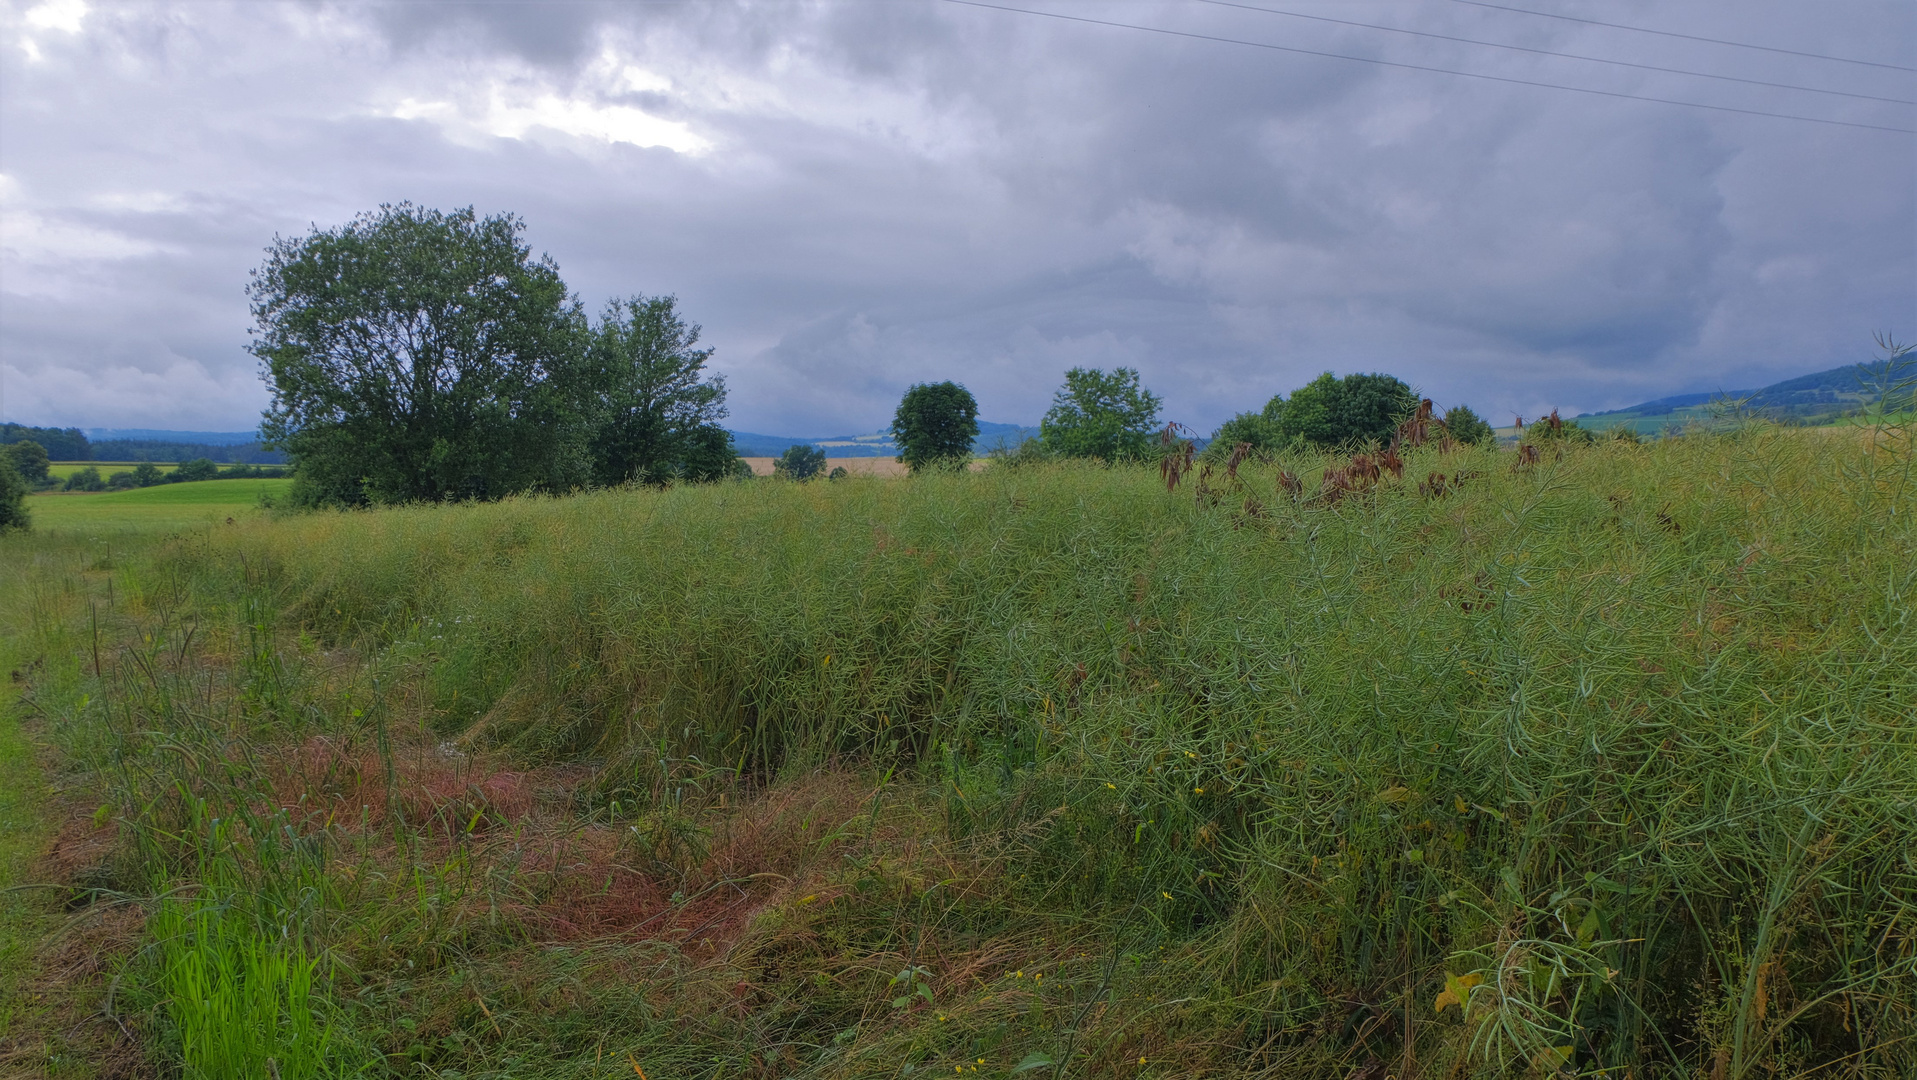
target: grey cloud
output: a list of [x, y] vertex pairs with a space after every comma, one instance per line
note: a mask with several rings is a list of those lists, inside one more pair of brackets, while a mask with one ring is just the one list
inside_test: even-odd
[[[244, 427], [265, 399], [245, 350], [245, 277], [269, 239], [397, 200], [518, 212], [593, 310], [613, 294], [675, 292], [718, 350], [740, 428], [822, 433], [880, 427], [907, 383], [955, 376], [979, 393], [989, 419], [1036, 420], [1066, 366], [1134, 364], [1166, 398], [1170, 415], [1203, 428], [1326, 370], [1391, 370], [1489, 414], [1608, 407], [1670, 392], [1754, 383], [1865, 356], [1870, 329], [1910, 327], [1917, 303], [1917, 216], [1911, 138], [1619, 101], [931, 3], [268, 5], [97, 6], [81, 34], [34, 33], [40, 61], [0, 64], [0, 161], [9, 223], [0, 262], [0, 367], [8, 419], [128, 427]], [[1304, 24], [1184, 2], [1054, 6], [1059, 11], [1629, 92], [1909, 125], [1917, 109], [1832, 102]], [[1911, 96], [1910, 78], [1626, 36], [1448, 5], [1337, 5], [1340, 16]], [[1895, 60], [1913, 44], [1909, 14], [1891, 3], [1806, 12], [1721, 4], [1630, 7], [1628, 20]], [[607, 141], [596, 126], [644, 116], [680, 125], [711, 148], [700, 154]], [[20, 7], [0, 18], [0, 49], [24, 49]]]

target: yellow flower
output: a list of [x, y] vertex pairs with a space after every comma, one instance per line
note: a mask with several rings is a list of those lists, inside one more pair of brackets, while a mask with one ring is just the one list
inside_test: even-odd
[[1204, 788], [1200, 787], [1194, 788], [1194, 793], [1202, 795], [1204, 792]]
[[1161, 895], [1167, 900], [1173, 899], [1172, 895], [1168, 892], [1161, 891]]
[[1106, 786], [1110, 789], [1115, 791], [1116, 789], [1115, 784], [1110, 783], [1108, 782]]

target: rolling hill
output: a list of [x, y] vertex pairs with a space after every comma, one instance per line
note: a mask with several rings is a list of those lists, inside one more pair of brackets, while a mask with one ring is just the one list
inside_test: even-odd
[[1917, 366], [1906, 363], [1894, 370], [1878, 363], [1849, 365], [1786, 380], [1758, 389], [1683, 394], [1657, 399], [1621, 409], [1585, 414], [1576, 418], [1582, 427], [1602, 430], [1630, 425], [1641, 434], [1653, 434], [1695, 421], [1707, 421], [1736, 410], [1793, 423], [1809, 425], [1829, 423], [1879, 403], [1887, 387], [1905, 403], [1910, 399], [1912, 378], [1917, 376]]

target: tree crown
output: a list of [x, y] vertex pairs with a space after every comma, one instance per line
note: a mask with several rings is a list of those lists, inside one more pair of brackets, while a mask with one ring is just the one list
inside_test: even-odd
[[583, 376], [589, 401], [587, 407], [593, 434], [589, 444], [594, 482], [609, 485], [632, 481], [657, 485], [673, 480], [715, 480], [731, 474], [734, 454], [729, 433], [717, 425], [727, 414], [724, 376], [706, 374], [705, 366], [713, 350], [697, 346], [702, 327], [686, 322], [676, 310], [676, 296], [636, 296], [611, 302], [593, 332]]
[[273, 392], [262, 430], [267, 441], [289, 451], [311, 499], [347, 503], [496, 497], [533, 487], [562, 489], [583, 478], [565, 444], [577, 436], [572, 374], [584, 333], [584, 319], [549, 258], [535, 259], [520, 237], [524, 226], [515, 215], [479, 216], [470, 208], [447, 213], [402, 203], [297, 239], [276, 238], [248, 288], [257, 327], [251, 347]]
[[28, 482], [13, 466], [10, 455], [0, 455], [0, 533], [15, 530], [25, 530], [31, 527], [31, 513], [25, 502], [30, 489]]
[[912, 385], [903, 397], [895, 415], [892, 431], [901, 451], [898, 459], [915, 472], [935, 463], [968, 460], [978, 433], [978, 404], [970, 392], [956, 382]]
[[1495, 438], [1495, 432], [1491, 425], [1467, 406], [1461, 404], [1452, 407], [1443, 414], [1442, 423], [1452, 438], [1460, 442], [1474, 445], [1491, 443]]
[[826, 462], [825, 452], [820, 448], [807, 444], [792, 445], [774, 464], [774, 475], [797, 481], [805, 481], [822, 472]]
[[1049, 451], [1065, 456], [1098, 458], [1108, 462], [1149, 456], [1162, 399], [1141, 386], [1137, 370], [1120, 366], [1109, 373], [1095, 368], [1071, 368], [1062, 387], [1056, 392], [1053, 404], [1041, 421], [1040, 436]]
[[49, 478], [50, 456], [40, 443], [30, 439], [16, 442], [6, 447], [5, 457], [25, 482], [33, 485], [44, 484]]
[[1419, 397], [1411, 387], [1393, 376], [1376, 373], [1347, 375], [1341, 379], [1327, 371], [1293, 393], [1289, 399], [1275, 398], [1266, 406], [1264, 416], [1275, 419], [1281, 442], [1288, 444], [1300, 442], [1324, 449], [1388, 440], [1398, 424], [1418, 408]]

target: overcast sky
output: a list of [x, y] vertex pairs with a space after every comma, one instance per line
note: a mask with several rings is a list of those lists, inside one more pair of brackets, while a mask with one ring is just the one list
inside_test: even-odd
[[[1451, 0], [1004, 1], [1000, 9], [935, 0], [815, 2], [94, 2], [5, 3], [0, 35], [0, 415], [27, 424], [227, 430], [252, 428], [267, 397], [247, 345], [246, 276], [272, 238], [335, 225], [387, 201], [516, 213], [592, 310], [616, 295], [676, 293], [729, 379], [734, 428], [822, 436], [882, 428], [909, 383], [954, 378], [974, 390], [987, 420], [1035, 423], [1068, 366], [1135, 366], [1168, 414], [1203, 431], [1325, 371], [1384, 370], [1507, 425], [1513, 413], [1606, 409], [1677, 391], [1742, 388], [1869, 357], [1873, 329], [1917, 338], [1917, 137], [1916, 95], [1917, 7], [1906, 0], [1498, 0], [1506, 9]], [[1726, 77], [1714, 79], [1300, 18], [1302, 14]], [[1662, 30], [1659, 35], [1519, 12], [1509, 6]]]

